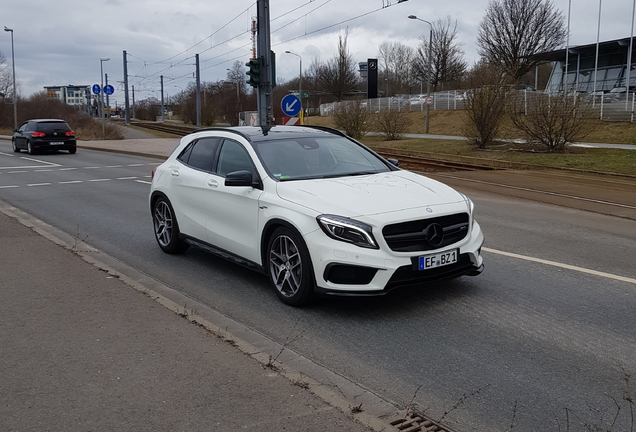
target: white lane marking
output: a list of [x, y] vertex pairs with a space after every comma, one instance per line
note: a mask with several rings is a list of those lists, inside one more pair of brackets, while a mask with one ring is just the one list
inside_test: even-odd
[[116, 165], [112, 166], [106, 166], [106, 168], [116, 168], [123, 167], [123, 165]]
[[79, 168], [60, 168], [59, 171], [67, 171], [72, 170], [76, 170]]
[[[48, 162], [42, 160], [34, 159], [26, 157], [20, 157], [21, 159], [30, 161], [37, 162], [41, 164], [46, 165], [53, 167], [58, 167], [62, 165], [56, 163]], [[41, 167], [36, 167], [39, 168]]]
[[149, 184], [149, 185], [153, 183], [141, 180], [134, 180], [137, 182], [145, 184]]
[[122, 177], [116, 179], [118, 180], [133, 180], [138, 178], [135, 176], [133, 177]]
[[29, 171], [9, 171], [11, 172], [7, 172], [7, 174], [10, 174], [25, 173]]
[[588, 269], [538, 258], [531, 257], [527, 256], [483, 247], [482, 250], [488, 252], [529, 261], [552, 266], [562, 268], [592, 275], [634, 284], [636, 284], [636, 279]]
[[51, 185], [51, 183], [39, 183], [37, 184], [27, 184], [28, 187], [40, 186], [44, 186]]
[[91, 182], [99, 182], [110, 181], [113, 179], [92, 179], [87, 181]]
[[82, 183], [83, 181], [76, 180], [74, 181], [69, 181], [57, 182], [60, 184], [69, 184]]
[[0, 189], [11, 188], [17, 188], [20, 186], [16, 185], [8, 185], [6, 186], [0, 186]]
[[87, 167], [82, 168], [84, 169], [98, 169], [101, 167], [95, 166], [91, 166]]
[[34, 172], [50, 172], [54, 170], [51, 169], [43, 169], [39, 170], [35, 170]]
[[134, 167], [146, 165], [144, 164], [130, 164], [126, 166], [130, 167]]

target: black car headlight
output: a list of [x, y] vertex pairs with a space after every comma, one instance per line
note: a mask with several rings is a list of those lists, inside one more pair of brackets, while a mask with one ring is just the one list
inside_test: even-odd
[[373, 249], [380, 249], [372, 234], [372, 227], [367, 224], [345, 217], [333, 215], [319, 215], [317, 220], [322, 230], [330, 237], [337, 240], [353, 244], [361, 247]]

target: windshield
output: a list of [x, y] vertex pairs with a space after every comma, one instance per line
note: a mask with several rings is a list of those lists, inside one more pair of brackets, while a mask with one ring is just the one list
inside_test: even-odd
[[305, 179], [337, 177], [378, 173], [390, 171], [385, 162], [365, 148], [345, 138], [336, 136], [318, 137], [300, 137], [291, 139], [264, 141], [256, 143], [255, 148], [261, 161], [272, 178], [282, 181]]

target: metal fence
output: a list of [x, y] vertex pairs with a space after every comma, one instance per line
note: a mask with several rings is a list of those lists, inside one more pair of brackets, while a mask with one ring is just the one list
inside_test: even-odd
[[[407, 112], [425, 111], [429, 101], [430, 110], [460, 110], [465, 108], [466, 98], [466, 91], [455, 90], [449, 91], [432, 93], [429, 100], [425, 95], [399, 95], [392, 97], [361, 100], [361, 103], [372, 112], [376, 113], [391, 110]], [[591, 103], [596, 117], [602, 119], [616, 121], [627, 121], [634, 122], [634, 112], [636, 100], [636, 93], [604, 93], [593, 95], [585, 93], [575, 95]], [[542, 92], [522, 90], [518, 92], [509, 92], [506, 97], [523, 97], [525, 104], [529, 104], [533, 96]], [[320, 104], [320, 116], [329, 116], [333, 114], [335, 109], [341, 102]]]

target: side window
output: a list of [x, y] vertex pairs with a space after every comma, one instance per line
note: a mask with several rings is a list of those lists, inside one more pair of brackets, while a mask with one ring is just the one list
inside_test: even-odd
[[246, 170], [254, 173], [254, 167], [250, 157], [246, 150], [237, 142], [229, 140], [224, 140], [220, 153], [217, 169], [217, 174], [224, 177], [229, 173], [237, 171]]
[[[183, 162], [194, 168], [206, 171], [211, 171], [214, 158], [216, 154], [219, 144], [219, 138], [202, 138], [187, 147], [179, 157]], [[181, 159], [187, 157], [187, 160]]]
[[29, 123], [25, 123], [21, 125], [19, 129], [20, 132], [24, 132], [25, 131], [28, 124]]

